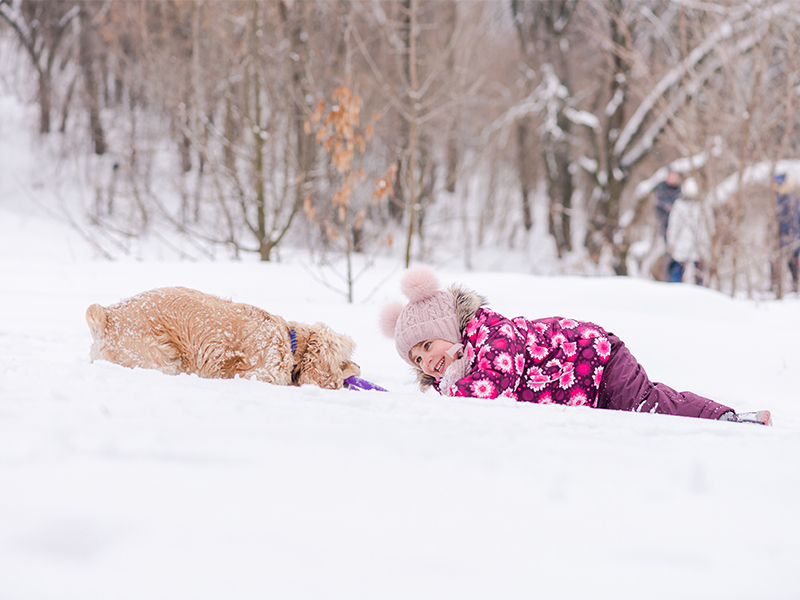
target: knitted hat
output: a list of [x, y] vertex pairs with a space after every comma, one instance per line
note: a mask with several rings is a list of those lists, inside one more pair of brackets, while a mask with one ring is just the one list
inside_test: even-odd
[[434, 339], [443, 339], [454, 344], [460, 343], [462, 335], [458, 325], [455, 308], [455, 297], [451, 292], [439, 290], [439, 283], [434, 273], [427, 267], [417, 266], [408, 270], [401, 280], [401, 289], [410, 302], [404, 306], [398, 302], [387, 305], [381, 313], [380, 324], [384, 335], [395, 338], [397, 352], [405, 361], [414, 366], [409, 356], [410, 349], [421, 342]]

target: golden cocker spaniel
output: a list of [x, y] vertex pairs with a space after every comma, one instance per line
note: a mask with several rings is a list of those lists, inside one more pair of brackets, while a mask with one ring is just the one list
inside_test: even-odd
[[181, 287], [168, 287], [148, 291], [106, 307], [94, 304], [87, 309], [86, 317], [93, 339], [90, 360], [103, 359], [123, 366], [156, 369], [168, 374], [193, 373], [205, 378], [225, 378], [244, 377], [279, 385], [296, 385], [311, 384], [330, 389], [343, 388], [345, 378], [360, 375], [360, 367], [350, 360], [356, 345], [349, 337], [336, 333], [323, 323], [311, 325], [287, 321], [252, 305], [234, 302], [195, 290]]

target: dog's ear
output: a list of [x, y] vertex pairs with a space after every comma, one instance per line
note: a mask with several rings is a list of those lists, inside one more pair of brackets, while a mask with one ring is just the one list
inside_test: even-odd
[[346, 380], [347, 378], [355, 376], [356, 377], [360, 376], [361, 372], [360, 366], [353, 361], [347, 360], [342, 363], [341, 366], [343, 380]]
[[91, 334], [94, 340], [102, 340], [107, 322], [107, 317], [105, 309], [98, 304], [93, 304], [86, 310], [86, 321], [89, 326]]
[[337, 333], [322, 323], [317, 323], [311, 327], [308, 336], [306, 350], [300, 362], [300, 372], [297, 380], [298, 384], [313, 384], [323, 388], [332, 389], [342, 389], [344, 379], [350, 376], [360, 374], [360, 368], [350, 360], [352, 354], [355, 348], [355, 344], [351, 338]]

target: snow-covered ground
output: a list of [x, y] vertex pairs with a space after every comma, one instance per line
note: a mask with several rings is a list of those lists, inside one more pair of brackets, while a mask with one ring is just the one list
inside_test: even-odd
[[[624, 278], [547, 278], [511, 273], [439, 271], [443, 284], [458, 280], [486, 295], [492, 307], [510, 316], [567, 316], [596, 321], [623, 338], [655, 379], [714, 398], [739, 410], [772, 409], [776, 426], [770, 428], [663, 416], [443, 397], [415, 392], [408, 369], [378, 330], [376, 318], [385, 301], [399, 299], [399, 269], [387, 262], [368, 272], [356, 295], [370, 300], [349, 305], [293, 260], [282, 264], [95, 260], [85, 241], [32, 206], [14, 182], [26, 166], [14, 165], [13, 142], [0, 129], [0, 241], [0, 598], [113, 599], [283, 599], [742, 598], [800, 599], [800, 300], [757, 303], [733, 299], [707, 289]], [[293, 320], [325, 322], [358, 341], [356, 356], [365, 377], [390, 389], [389, 393], [278, 387], [246, 380], [205, 380], [88, 361], [90, 338], [83, 311], [93, 302], [105, 304], [162, 285], [184, 285], [256, 305]]]

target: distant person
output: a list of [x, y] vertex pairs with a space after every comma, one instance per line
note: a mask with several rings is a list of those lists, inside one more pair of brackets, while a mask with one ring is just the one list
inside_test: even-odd
[[[800, 272], [800, 203], [795, 182], [785, 174], [775, 174], [774, 179], [774, 187], [776, 195], [779, 244], [779, 263], [788, 264], [792, 279], [793, 292], [798, 293], [798, 279]], [[775, 286], [781, 270], [773, 266], [773, 286]]]
[[676, 282], [684, 281], [687, 265], [691, 268], [695, 285], [703, 285], [703, 259], [707, 256], [710, 246], [709, 226], [711, 225], [711, 216], [703, 211], [703, 207], [698, 198], [698, 186], [694, 178], [688, 178], [683, 185], [683, 193], [673, 204], [669, 217], [666, 235], [667, 247], [671, 260], [667, 268], [669, 281]]
[[418, 383], [423, 390], [433, 387], [442, 395], [492, 399], [502, 397], [524, 402], [578, 406], [615, 410], [657, 413], [727, 421], [772, 424], [769, 411], [737, 414], [732, 408], [690, 392], [679, 392], [661, 383], [652, 382], [641, 365], [618, 337], [593, 323], [558, 317], [531, 319], [520, 317], [510, 319], [485, 307], [485, 299], [474, 292], [457, 285], [441, 291], [436, 276], [428, 267], [419, 266], [408, 270], [401, 280], [401, 288], [410, 301], [406, 306], [398, 302], [385, 306], [379, 321], [384, 334], [394, 338], [397, 351], [402, 359], [417, 370]]
[[660, 183], [655, 187], [654, 192], [656, 200], [656, 215], [659, 227], [659, 231], [662, 238], [666, 243], [667, 230], [670, 213], [675, 202], [680, 197], [682, 192], [681, 185], [681, 175], [675, 171], [670, 170], [667, 175], [665, 180]]

